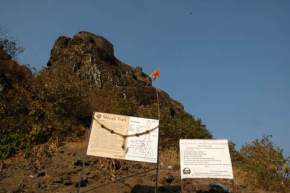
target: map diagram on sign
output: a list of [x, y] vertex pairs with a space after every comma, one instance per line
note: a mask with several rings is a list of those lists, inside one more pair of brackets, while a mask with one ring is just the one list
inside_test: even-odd
[[[157, 157], [158, 135], [158, 129], [156, 129], [146, 134], [142, 135], [129, 137], [127, 140], [127, 145], [128, 151], [126, 154], [126, 159], [131, 160], [142, 161], [145, 159], [149, 162], [157, 163]], [[139, 118], [134, 117], [130, 117], [130, 120], [128, 130], [128, 134], [140, 133], [145, 131], [149, 128], [153, 128], [158, 126], [159, 122], [158, 120]]]
[[157, 163], [157, 156], [159, 124], [159, 120], [142, 118], [118, 115], [113, 114], [101, 113], [95, 113], [92, 124], [90, 137], [87, 151], [87, 155], [130, 160]]

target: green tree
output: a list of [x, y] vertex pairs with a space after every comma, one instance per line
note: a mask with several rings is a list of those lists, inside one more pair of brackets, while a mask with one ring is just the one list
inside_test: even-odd
[[7, 33], [5, 33], [3, 29], [0, 28], [0, 48], [5, 50], [12, 58], [16, 58], [17, 56], [18, 55], [24, 51], [24, 48], [20, 46], [16, 45], [19, 43], [16, 40], [8, 36]]
[[248, 173], [250, 177], [248, 179], [248, 184], [257, 186], [263, 189], [275, 191], [280, 191], [289, 188], [289, 179], [286, 177], [284, 168], [285, 164], [289, 164], [289, 158], [285, 158], [281, 149], [273, 143], [270, 136], [265, 136], [260, 139], [255, 140], [249, 144], [245, 145], [241, 148], [240, 152], [244, 159], [244, 168]]

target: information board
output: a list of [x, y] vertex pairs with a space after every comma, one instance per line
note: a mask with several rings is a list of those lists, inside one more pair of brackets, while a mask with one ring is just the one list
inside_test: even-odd
[[159, 120], [127, 116], [113, 114], [101, 113], [94, 113], [91, 130], [87, 152], [87, 155], [97, 156], [109, 158], [121, 159], [138, 161], [154, 163], [157, 163], [158, 136], [159, 134]]
[[180, 159], [181, 175], [181, 179], [188, 178], [214, 178], [233, 179], [232, 165], [228, 145], [228, 140], [207, 140], [185, 139], [180, 139]]

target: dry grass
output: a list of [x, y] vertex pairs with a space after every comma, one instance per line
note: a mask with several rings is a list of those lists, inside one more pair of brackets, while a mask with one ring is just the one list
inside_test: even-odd
[[179, 159], [179, 153], [178, 149], [174, 148], [171, 148], [164, 150], [161, 152], [160, 153], [160, 159], [161, 167], [167, 168], [171, 166], [173, 170], [174, 169], [179, 169], [180, 164]]

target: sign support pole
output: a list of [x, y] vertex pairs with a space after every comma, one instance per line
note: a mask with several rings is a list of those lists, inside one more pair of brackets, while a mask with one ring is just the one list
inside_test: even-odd
[[235, 193], [237, 192], [235, 182], [233, 178], [232, 180], [232, 192]]
[[[159, 132], [160, 134], [160, 127], [159, 128], [158, 138], [157, 149], [157, 160], [156, 173], [156, 177], [155, 181], [156, 179], [155, 186], [155, 193], [158, 193], [158, 188], [159, 172], [159, 166], [160, 158], [159, 151], [160, 137]], [[160, 114], [159, 99], [158, 92], [157, 88], [155, 88], [156, 92], [157, 105], [159, 125], [160, 126]]]
[[183, 190], [183, 180], [181, 178], [180, 185], [181, 193], [185, 192]]
[[[82, 167], [80, 176], [78, 182], [77, 189], [77, 193], [80, 193], [81, 186], [81, 182], [84, 180], [83, 171], [84, 173], [85, 164], [86, 154], [85, 154], [82, 160]], [[85, 130], [85, 140], [88, 144], [89, 140], [89, 135], [90, 137], [89, 132], [91, 131], [92, 127], [92, 123], [91, 122], [90, 131]], [[94, 113], [92, 113], [92, 117], [94, 117]]]

